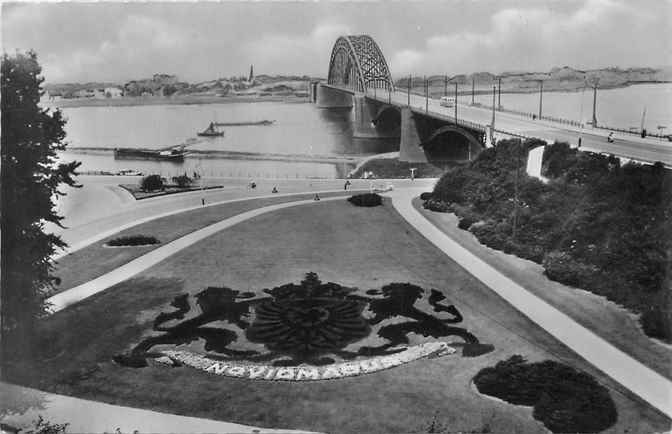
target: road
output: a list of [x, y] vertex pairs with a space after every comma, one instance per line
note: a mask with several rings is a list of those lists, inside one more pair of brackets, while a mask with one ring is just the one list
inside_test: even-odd
[[[614, 132], [614, 143], [608, 143], [607, 138], [610, 131], [588, 127], [584, 128], [543, 120], [534, 120], [510, 113], [497, 111], [495, 115], [495, 130], [530, 137], [540, 138], [550, 143], [557, 141], [562, 141], [576, 145], [580, 136], [582, 143], [582, 149], [596, 152], [613, 154], [617, 156], [650, 163], [661, 161], [668, 167], [672, 167], [672, 142], [654, 138], [642, 138], [635, 135]], [[459, 103], [460, 98], [458, 95], [458, 120], [476, 123], [483, 126], [490, 125], [492, 120], [492, 109]], [[367, 97], [399, 106], [408, 106], [408, 96], [406, 92], [397, 91], [389, 94], [383, 90], [375, 93], [369, 91]], [[451, 107], [444, 107], [440, 105], [439, 100], [429, 98], [427, 108], [429, 113], [453, 121], [455, 109]], [[410, 105], [415, 113], [425, 113], [426, 104], [424, 96], [410, 94]], [[494, 135], [501, 137], [506, 135], [499, 132]], [[466, 95], [461, 98], [467, 99]]]

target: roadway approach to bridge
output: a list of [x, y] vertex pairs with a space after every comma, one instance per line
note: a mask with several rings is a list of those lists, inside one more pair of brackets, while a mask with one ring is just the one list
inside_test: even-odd
[[[496, 139], [515, 137], [526, 139], [537, 138], [549, 143], [566, 142], [573, 146], [581, 145], [582, 150], [613, 155], [622, 159], [648, 163], [662, 162], [666, 167], [672, 167], [672, 142], [652, 137], [643, 138], [632, 134], [613, 132], [613, 141], [608, 141], [609, 130], [584, 126], [577, 122], [557, 122], [546, 119], [536, 119], [505, 111], [463, 103], [456, 97], [456, 103], [451, 107], [442, 106], [439, 100], [395, 88], [389, 67], [380, 48], [369, 35], [346, 35], [338, 38], [333, 46], [326, 83], [312, 83], [311, 97], [318, 107], [326, 109], [349, 108], [353, 110], [353, 131], [356, 138], [384, 138], [399, 137], [401, 162], [426, 162], [437, 158], [437, 154], [459, 147], [470, 160], [483, 149], [494, 144]], [[453, 135], [445, 140], [434, 140], [448, 134]]]
[[[399, 135], [401, 139], [400, 143], [401, 161], [425, 162], [432, 158], [423, 150], [424, 141], [434, 133], [430, 131], [424, 133], [414, 124], [417, 119], [430, 118], [448, 126], [453, 125], [470, 134], [485, 147], [493, 116], [490, 108], [457, 102], [457, 122], [454, 115], [456, 108], [440, 106], [440, 100], [402, 91], [370, 90], [362, 94], [336, 86], [321, 83], [317, 96], [319, 105], [324, 108], [329, 108], [329, 103], [320, 101], [320, 95], [335, 92], [343, 93], [353, 100], [352, 106], [355, 110], [356, 134], [358, 130], [367, 137], [374, 137], [381, 132], [376, 129], [375, 122], [386, 110], [394, 109], [400, 112], [401, 121]], [[614, 155], [624, 159], [647, 163], [661, 162], [667, 167], [672, 167], [672, 142], [667, 142], [657, 138], [643, 138], [630, 134], [613, 132], [613, 142], [607, 141], [610, 130], [569, 125], [546, 120], [532, 119], [516, 114], [495, 110], [494, 138], [538, 138], [550, 144], [556, 142], [566, 142], [576, 147], [581, 139], [581, 150]], [[347, 107], [348, 98], [338, 97], [337, 107]], [[370, 113], [357, 113], [358, 110], [368, 110]], [[404, 130], [410, 128], [417, 130], [409, 132]], [[390, 135], [382, 133], [382, 138]]]

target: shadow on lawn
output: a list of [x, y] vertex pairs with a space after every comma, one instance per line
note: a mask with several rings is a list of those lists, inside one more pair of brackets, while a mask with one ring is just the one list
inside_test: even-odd
[[[344, 287], [333, 282], [321, 283], [317, 274], [310, 272], [299, 285], [291, 283], [262, 291], [269, 296], [258, 297], [252, 292], [241, 292], [225, 287], [209, 287], [194, 296], [201, 312], [186, 319], [192, 308], [188, 293], [177, 296], [171, 304], [177, 310], [161, 313], [155, 318], [153, 328], [162, 334], [144, 339], [130, 353], [117, 355], [113, 359], [120, 364], [133, 367], [147, 366], [147, 359], [163, 355], [151, 350], [158, 345], [182, 345], [201, 339], [210, 356], [254, 362], [271, 362], [276, 366], [294, 366], [302, 364], [323, 365], [334, 363], [336, 358], [351, 360], [356, 358], [393, 354], [404, 350], [404, 346], [410, 344], [409, 333], [436, 338], [456, 336], [463, 342], [450, 344], [462, 347], [462, 356], [475, 357], [492, 351], [494, 346], [480, 343], [478, 338], [463, 328], [450, 325], [462, 322], [463, 318], [455, 306], [442, 303], [446, 297], [433, 288], [426, 300], [434, 314], [419, 309], [415, 304], [425, 296], [425, 289], [409, 283], [391, 283], [378, 290], [368, 290], [365, 296], [356, 294], [357, 289]], [[376, 346], [363, 345], [355, 349], [351, 345], [374, 334], [385, 342]], [[234, 349], [232, 343], [244, 348], [245, 341], [264, 345], [266, 351]], [[449, 314], [450, 318], [440, 318], [438, 314]], [[221, 326], [215, 322], [225, 323], [226, 327]], [[166, 325], [175, 321], [180, 321], [173, 325]]]

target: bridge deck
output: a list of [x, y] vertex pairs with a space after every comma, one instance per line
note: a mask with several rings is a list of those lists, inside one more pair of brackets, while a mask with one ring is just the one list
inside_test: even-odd
[[[672, 167], [672, 142], [662, 140], [658, 138], [644, 138], [622, 133], [614, 132], [612, 143], [607, 142], [608, 130], [581, 127], [558, 123], [546, 120], [535, 120], [511, 113], [497, 111], [495, 115], [495, 137], [516, 136], [540, 138], [548, 142], [563, 141], [576, 145], [581, 137], [581, 148], [589, 151], [607, 153], [643, 162], [652, 162], [661, 161], [668, 167]], [[414, 112], [450, 121], [454, 119], [454, 108], [440, 106], [439, 100], [430, 98], [428, 102], [428, 110], [425, 112], [425, 96], [410, 94], [410, 106]], [[459, 103], [458, 96], [458, 123], [475, 124], [481, 128], [491, 124], [492, 117], [491, 109]], [[408, 96], [406, 92], [397, 91], [389, 93], [383, 89], [378, 89], [375, 93], [370, 89], [365, 97], [399, 106], [408, 106]], [[353, 94], [352, 90], [330, 85], [327, 86]]]

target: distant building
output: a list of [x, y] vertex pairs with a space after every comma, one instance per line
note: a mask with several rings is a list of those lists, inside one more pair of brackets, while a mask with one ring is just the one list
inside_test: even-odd
[[104, 90], [104, 96], [107, 98], [119, 98], [123, 96], [123, 90], [117, 87], [106, 87]]
[[248, 82], [252, 83], [254, 79], [253, 66], [254, 65], [251, 65], [249, 75]]

